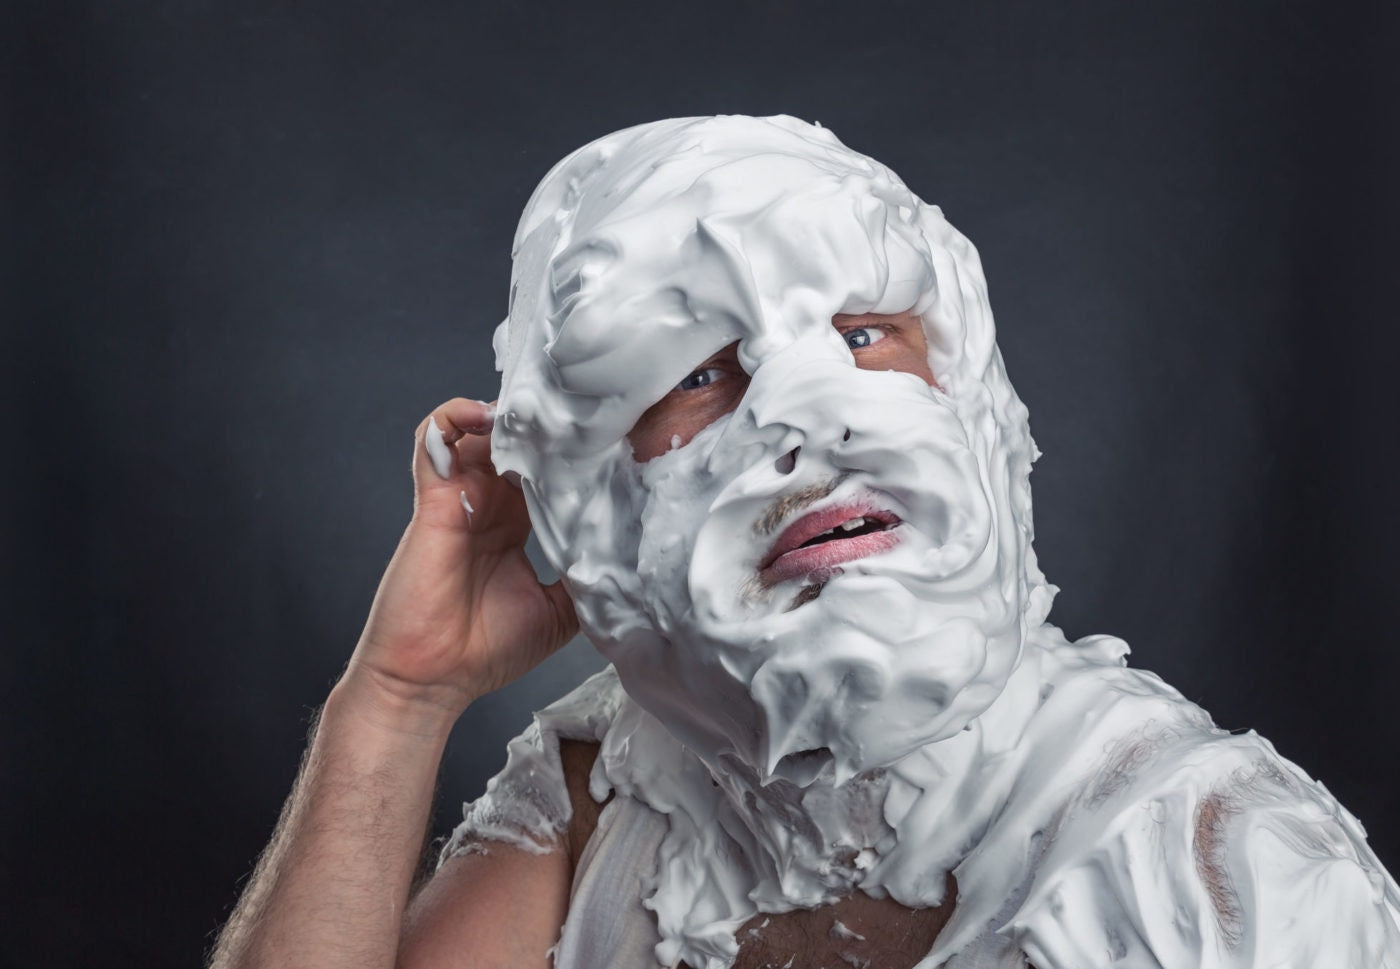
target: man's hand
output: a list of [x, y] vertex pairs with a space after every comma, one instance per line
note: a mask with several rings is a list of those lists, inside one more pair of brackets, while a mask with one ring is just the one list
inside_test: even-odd
[[[332, 690], [283, 815], [211, 957], [215, 969], [393, 967], [400, 946], [403, 917], [432, 802], [435, 777], [451, 726], [472, 700], [517, 678], [567, 641], [578, 625], [562, 585], [542, 586], [523, 552], [529, 524], [521, 492], [495, 474], [489, 459], [491, 406], [458, 398], [442, 405], [417, 428], [413, 465], [415, 512], [377, 592], [369, 620], [343, 677]], [[474, 943], [458, 957], [470, 964], [524, 966], [547, 962], [546, 950], [564, 920], [571, 874], [568, 856], [562, 849], [540, 855], [501, 848], [489, 861], [457, 868], [459, 886], [472, 897], [471, 912], [456, 913], [451, 924], [471, 928]], [[509, 911], [521, 893], [538, 902], [527, 938], [516, 931], [522, 921]], [[437, 937], [430, 930], [416, 936], [421, 951]]]
[[562, 584], [541, 585], [523, 550], [530, 526], [521, 490], [497, 475], [489, 459], [493, 406], [457, 397], [439, 406], [417, 429], [413, 462], [415, 499], [412, 519], [384, 575], [365, 628], [346, 674], [346, 680], [367, 679], [396, 699], [416, 704], [425, 701], [454, 719], [471, 701], [518, 678], [568, 641], [578, 627], [573, 608]]

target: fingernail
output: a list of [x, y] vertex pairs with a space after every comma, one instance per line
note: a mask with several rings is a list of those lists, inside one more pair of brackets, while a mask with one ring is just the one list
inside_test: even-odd
[[453, 464], [452, 452], [445, 441], [444, 435], [434, 419], [430, 418], [429, 426], [425, 435], [425, 447], [435, 470], [439, 477], [445, 480], [451, 476]]
[[497, 411], [496, 405], [488, 402], [480, 401], [476, 401], [486, 409], [485, 417], [487, 420], [494, 421]]

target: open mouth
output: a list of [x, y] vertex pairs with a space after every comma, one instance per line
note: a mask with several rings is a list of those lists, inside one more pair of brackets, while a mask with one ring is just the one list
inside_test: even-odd
[[856, 516], [845, 521], [838, 525], [824, 531], [802, 543], [798, 548], [805, 548], [839, 539], [852, 538], [887, 530], [897, 524], [872, 517]]
[[795, 521], [783, 531], [759, 567], [759, 580], [766, 588], [791, 579], [811, 576], [817, 584], [828, 578], [839, 564], [882, 552], [896, 545], [901, 538], [895, 531], [903, 521], [890, 511], [874, 508], [865, 502], [855, 502], [814, 511]]

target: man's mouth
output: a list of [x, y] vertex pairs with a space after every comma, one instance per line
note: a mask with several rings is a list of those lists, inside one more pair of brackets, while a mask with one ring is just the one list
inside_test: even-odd
[[800, 518], [783, 530], [772, 548], [759, 565], [759, 580], [764, 587], [770, 587], [791, 579], [811, 576], [819, 582], [831, 576], [837, 565], [888, 550], [901, 540], [895, 529], [902, 523], [901, 518], [886, 510], [874, 508], [868, 502], [856, 501], [814, 511]]

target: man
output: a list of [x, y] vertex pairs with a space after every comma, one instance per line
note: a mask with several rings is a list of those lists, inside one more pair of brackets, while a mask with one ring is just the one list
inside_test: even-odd
[[[418, 428], [415, 511], [345, 675], [333, 690], [278, 830], [220, 943], [216, 965], [599, 966], [1145, 967], [1400, 966], [1400, 891], [1366, 846], [1359, 825], [1322, 789], [1255, 735], [1229, 736], [1157, 678], [1124, 667], [1125, 644], [1103, 636], [1070, 643], [1046, 620], [1053, 593], [1034, 561], [1028, 477], [1034, 454], [1025, 412], [1002, 368], [979, 262], [970, 244], [884, 167], [793, 118], [668, 120], [617, 133], [575, 152], [546, 177], [521, 218], [509, 316], [495, 340], [503, 377], [499, 407], [454, 399]], [[537, 716], [446, 848], [439, 871], [404, 911], [439, 758], [450, 725], [472, 700], [524, 673], [573, 633], [576, 621], [615, 665]], [[542, 587], [521, 551], [531, 525], [563, 582]]]

